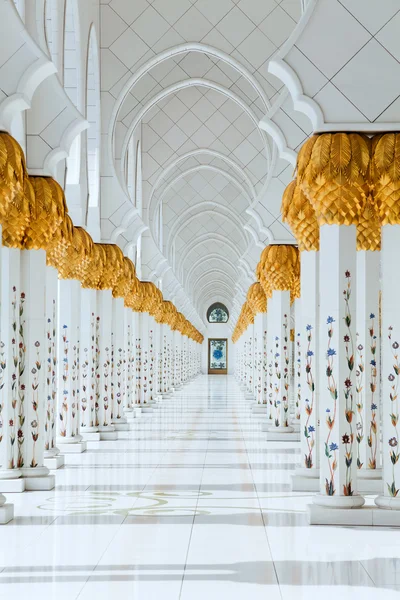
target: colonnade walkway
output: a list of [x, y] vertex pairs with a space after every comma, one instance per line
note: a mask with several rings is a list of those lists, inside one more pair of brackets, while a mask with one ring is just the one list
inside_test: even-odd
[[90, 442], [84, 454], [66, 456], [66, 465], [56, 472], [56, 489], [50, 492], [27, 492], [10, 496], [15, 505], [15, 519], [0, 529], [0, 598], [107, 600], [113, 599], [162, 600], [233, 600], [347, 599], [400, 598], [400, 548], [398, 531], [384, 528], [312, 527], [307, 525], [306, 506], [312, 500], [308, 494], [290, 492], [290, 475], [300, 461], [299, 444], [291, 442], [267, 442], [234, 378], [203, 375], [192, 381], [170, 398], [165, 398], [152, 414], [137, 420], [129, 432], [121, 432], [118, 441]]

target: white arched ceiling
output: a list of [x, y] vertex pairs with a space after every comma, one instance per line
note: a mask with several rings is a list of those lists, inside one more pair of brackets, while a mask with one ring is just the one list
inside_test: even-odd
[[[212, 3], [201, 0], [177, 0], [172, 4], [163, 1], [141, 0], [139, 4], [117, 1], [102, 5], [102, 22], [113, 20], [116, 36], [109, 35], [102, 49], [105, 61], [113, 67], [102, 82], [105, 94], [111, 94], [108, 149], [112, 165], [127, 196], [132, 188], [127, 169], [127, 155], [134, 135], [141, 139], [143, 174], [142, 190], [143, 218], [178, 279], [196, 302], [196, 307], [206, 308], [203, 303], [217, 293], [225, 303], [232, 303], [238, 278], [249, 271], [247, 265], [240, 262], [252, 245], [260, 244], [247, 210], [259, 202], [272, 176], [277, 155], [271, 140], [257, 125], [271, 108], [281, 88], [281, 83], [268, 73], [268, 61], [292, 32], [300, 15], [300, 2], [244, 0]], [[129, 245], [130, 230], [122, 221], [119, 230]]]

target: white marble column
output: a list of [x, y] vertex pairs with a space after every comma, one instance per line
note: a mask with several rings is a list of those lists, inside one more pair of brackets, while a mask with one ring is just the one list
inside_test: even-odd
[[381, 268], [382, 300], [382, 356], [381, 360], [382, 374], [382, 433], [383, 465], [383, 494], [379, 495], [375, 501], [378, 507], [393, 510], [400, 510], [400, 440], [399, 429], [400, 407], [399, 393], [400, 389], [400, 311], [399, 307], [400, 279], [397, 275], [397, 268], [400, 249], [400, 224], [382, 226]]
[[79, 281], [72, 279], [60, 279], [58, 293], [58, 314], [57, 351], [59, 359], [57, 372], [59, 383], [57, 393], [58, 399], [57, 444], [62, 453], [78, 453], [86, 451], [86, 443], [80, 434], [80, 314], [81, 306], [81, 285]]
[[142, 398], [141, 382], [142, 364], [142, 350], [141, 327], [142, 313], [134, 312], [134, 340], [135, 344], [134, 348], [135, 356], [135, 390], [134, 396], [135, 400], [134, 405], [134, 411], [136, 416], [140, 414], [141, 410]]
[[[290, 382], [291, 359], [290, 354], [290, 291], [286, 290], [284, 291], [274, 290], [271, 298], [268, 303], [268, 310], [271, 335], [273, 339], [273, 367], [272, 371], [273, 397], [273, 419], [274, 423], [268, 431], [280, 436], [286, 434], [293, 433], [293, 429], [289, 424], [289, 404]], [[268, 435], [268, 439], [272, 439], [272, 436]]]
[[320, 293], [319, 344], [319, 417], [321, 422], [320, 437], [320, 493], [313, 498], [315, 504], [329, 508], [355, 508], [364, 505], [364, 499], [357, 494], [356, 403], [355, 393], [356, 381], [355, 375], [356, 329], [356, 226], [322, 225], [320, 229], [319, 286]]
[[105, 289], [97, 292], [97, 308], [99, 320], [98, 325], [99, 351], [99, 413], [98, 413], [100, 440], [113, 440], [117, 439], [117, 434], [114, 425], [112, 424], [111, 385], [111, 361], [112, 339], [112, 322], [113, 300], [111, 289]]
[[358, 480], [360, 490], [364, 492], [382, 492], [382, 486], [379, 400], [380, 376], [380, 333], [379, 329], [380, 279], [380, 251], [357, 251], [357, 318], [356, 383], [355, 387], [357, 419], [356, 431]]
[[23, 455], [24, 435], [23, 426], [24, 416], [20, 411], [19, 397], [20, 393], [19, 373], [21, 368], [24, 368], [24, 354], [20, 345], [20, 313], [24, 306], [25, 300], [25, 293], [21, 291], [20, 278], [20, 270], [21, 250], [2, 247], [1, 248], [1, 301], [0, 324], [1, 337], [0, 360], [0, 470], [0, 492], [23, 492], [26, 484], [21, 476], [21, 467], [23, 463]]
[[147, 411], [151, 406], [151, 373], [150, 364], [151, 356], [150, 347], [152, 344], [152, 335], [150, 335], [150, 329], [149, 314], [145, 312], [140, 313], [141, 333], [141, 399], [142, 409]]
[[50, 490], [54, 488], [55, 482], [54, 475], [49, 475], [49, 470], [44, 464], [45, 432], [45, 421], [46, 417], [45, 394], [46, 328], [45, 318], [46, 314], [45, 292], [46, 274], [46, 254], [44, 250], [26, 250], [21, 253], [21, 297], [25, 299], [20, 307], [19, 316], [21, 359], [19, 370], [19, 418], [23, 431], [24, 439], [21, 472], [25, 479], [25, 490]]
[[176, 329], [173, 333], [173, 358], [172, 362], [173, 372], [173, 387], [175, 390], [180, 388], [182, 384], [181, 379], [181, 333]]
[[58, 355], [57, 351], [58, 313], [58, 271], [50, 266], [46, 266], [46, 294], [45, 303], [47, 336], [45, 370], [46, 368], [45, 381], [45, 399], [46, 407], [44, 465], [51, 470], [57, 469], [64, 465], [64, 458], [56, 444], [57, 397], [57, 391], [60, 384], [58, 377]]
[[319, 436], [320, 432], [318, 402], [319, 394], [319, 359], [318, 342], [319, 312], [319, 251], [302, 251], [300, 255], [301, 263], [301, 309], [300, 328], [301, 358], [302, 362], [301, 369], [300, 431], [301, 451], [301, 466], [297, 468], [292, 479], [292, 487], [294, 491], [317, 491], [319, 487]]
[[96, 328], [97, 306], [97, 292], [95, 289], [81, 288], [81, 295], [80, 336], [80, 398], [81, 418], [80, 423], [81, 427], [80, 432], [83, 439], [87, 441], [100, 441], [100, 436], [96, 416]]
[[134, 348], [135, 348], [133, 331], [134, 325], [133, 316], [133, 312], [129, 307], [124, 307], [124, 352], [125, 374], [125, 394], [124, 413], [128, 419], [133, 416], [134, 394], [135, 373]]
[[126, 419], [124, 415], [125, 392], [125, 374], [124, 351], [124, 298], [112, 298], [112, 363], [111, 367], [112, 389], [112, 422], [117, 430], [127, 430], [128, 428]]

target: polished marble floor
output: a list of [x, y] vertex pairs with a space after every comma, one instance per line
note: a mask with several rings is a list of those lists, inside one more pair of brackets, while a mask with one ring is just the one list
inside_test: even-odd
[[233, 378], [218, 376], [201, 376], [156, 409], [152, 416], [136, 421], [133, 429], [116, 442], [92, 443], [84, 455], [68, 456], [66, 466], [56, 473], [56, 489], [51, 492], [32, 492], [7, 496], [15, 503], [15, 521], [0, 528], [0, 598], [24, 600], [107, 600], [111, 599], [160, 600], [240, 600], [363, 599], [400, 598], [400, 540], [398, 531], [386, 528], [308, 527], [305, 512], [310, 496], [290, 492], [290, 474], [300, 460], [297, 443], [266, 443], [258, 421], [251, 417], [248, 405]]

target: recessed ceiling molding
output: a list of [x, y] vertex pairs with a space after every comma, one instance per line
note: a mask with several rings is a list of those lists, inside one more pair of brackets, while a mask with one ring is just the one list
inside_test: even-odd
[[218, 254], [212, 253], [208, 254], [206, 258], [200, 258], [192, 265], [184, 279], [184, 283], [185, 287], [187, 286], [191, 289], [190, 283], [192, 274], [200, 267], [205, 264], [213, 260], [217, 260], [226, 264], [235, 272], [238, 274], [238, 270], [236, 264], [232, 262], [229, 258]]
[[250, 279], [253, 279], [254, 278], [254, 274], [252, 269], [250, 267], [246, 260], [242, 257], [241, 257], [239, 261], [239, 267], [243, 266], [242, 267], [244, 268], [247, 275]]
[[[162, 203], [163, 199], [170, 189], [179, 181], [189, 175], [196, 172], [201, 171], [211, 171], [220, 174], [238, 188], [240, 192], [244, 195], [250, 206], [251, 201], [250, 197], [245, 189], [237, 179], [227, 172], [222, 169], [215, 167], [211, 165], [198, 165], [187, 170], [177, 175], [175, 179], [169, 183], [163, 191], [157, 203], [157, 207]], [[215, 202], [213, 203], [216, 207], [221, 206]], [[204, 202], [201, 203], [203, 206]]]
[[206, 292], [206, 291], [210, 289], [214, 290], [215, 294], [220, 289], [224, 291], [227, 295], [231, 295], [232, 294], [232, 290], [228, 285], [223, 282], [214, 281], [210, 281], [205, 284], [201, 287], [199, 288], [198, 292], [199, 304], [202, 299], [202, 297]]
[[110, 238], [114, 244], [119, 236], [126, 232], [129, 227], [137, 220], [138, 221], [137, 228], [140, 232], [139, 235], [143, 233], [150, 228], [144, 224], [137, 209], [134, 207], [129, 209], [127, 213], [123, 216], [123, 226], [122, 224], [114, 229]]
[[[176, 83], [162, 90], [147, 102], [141, 109], [135, 117], [128, 129], [124, 137], [121, 150], [121, 161], [119, 177], [125, 189], [127, 187], [124, 176], [124, 162], [123, 158], [127, 153], [130, 140], [136, 128], [148, 112], [158, 103], [168, 96], [188, 87], [207, 87], [222, 94], [233, 101], [249, 116], [260, 135], [264, 145], [265, 155], [269, 166], [271, 162], [271, 154], [267, 138], [265, 132], [259, 129], [259, 120], [251, 108], [236, 94], [229, 89], [214, 82], [200, 78], [192, 78]], [[113, 153], [113, 142], [110, 137], [109, 144], [111, 162], [115, 165]]]
[[278, 149], [279, 157], [295, 167], [297, 159], [297, 152], [288, 147], [286, 138], [283, 133], [281, 129], [274, 123], [270, 119], [264, 118], [260, 123], [260, 128], [267, 132], [271, 136], [275, 143]]
[[[200, 281], [204, 279], [206, 277], [211, 277], [215, 275], [213, 274], [219, 274], [226, 278], [231, 282], [233, 287], [234, 287], [235, 283], [235, 280], [223, 270], [221, 269], [213, 269], [212, 271], [206, 272], [200, 275], [194, 283], [192, 288], [196, 288]], [[218, 279], [218, 281], [224, 282], [224, 280], [222, 279]]]
[[57, 174], [57, 164], [68, 157], [71, 149], [72, 144], [76, 137], [81, 134], [84, 130], [88, 129], [90, 125], [88, 121], [84, 119], [79, 115], [63, 132], [58, 142], [58, 146], [46, 155], [42, 168], [38, 169], [32, 168], [30, 166], [29, 170], [32, 175], [49, 174], [55, 178]]
[[261, 248], [262, 250], [265, 246], [262, 241], [259, 240], [257, 233], [249, 224], [245, 224], [243, 228], [250, 233], [254, 241], [256, 246]]
[[205, 154], [225, 162], [241, 176], [246, 182], [249, 188], [252, 199], [255, 200], [257, 196], [255, 189], [250, 179], [244, 170], [230, 157], [226, 156], [221, 153], [211, 149], [205, 148], [193, 150], [183, 155], [173, 159], [159, 176], [152, 188], [149, 200], [148, 212], [150, 220], [150, 210], [154, 194], [160, 185], [162, 180], [166, 178], [168, 174], [182, 162], [190, 158]]
[[189, 208], [184, 211], [175, 222], [169, 233], [169, 235], [166, 246], [167, 250], [167, 256], [171, 257], [172, 246], [183, 229], [191, 222], [204, 215], [211, 214], [218, 215], [229, 221], [238, 231], [246, 247], [247, 247], [248, 241], [243, 231], [247, 227], [244, 227], [237, 214], [225, 207], [211, 201], [207, 201]]
[[225, 245], [229, 247], [232, 252], [236, 255], [238, 259], [241, 257], [240, 253], [237, 248], [235, 244], [223, 236], [219, 234], [215, 233], [208, 233], [198, 237], [186, 246], [185, 253], [183, 257], [179, 257], [180, 259], [177, 265], [177, 272], [182, 273], [184, 265], [187, 259], [191, 253], [198, 247], [206, 242], [218, 241]]
[[241, 63], [237, 61], [230, 55], [214, 47], [198, 43], [186, 43], [171, 48], [153, 57], [139, 68], [125, 84], [120, 93], [115, 103], [111, 116], [109, 128], [109, 133], [110, 139], [113, 139], [114, 133], [119, 111], [130, 91], [141, 78], [155, 67], [163, 62], [181, 54], [189, 52], [198, 52], [215, 57], [228, 64], [242, 75], [250, 84], [258, 94], [267, 110], [272, 106], [262, 87], [255, 78]]
[[270, 244], [274, 242], [274, 237], [272, 233], [269, 228], [264, 227], [262, 223], [261, 218], [259, 214], [255, 212], [253, 208], [248, 208], [247, 210], [246, 208], [246, 213], [250, 215], [253, 218], [257, 225], [259, 234], [260, 234], [267, 238]]

